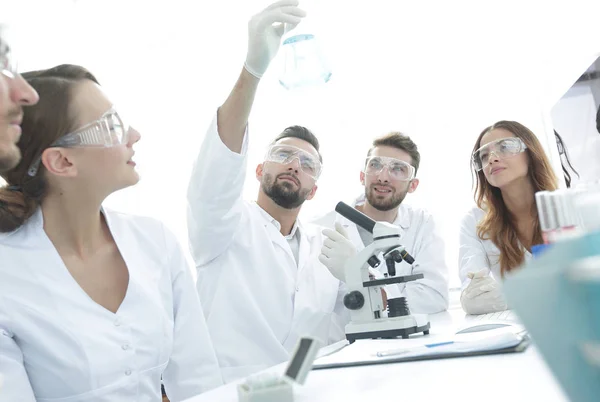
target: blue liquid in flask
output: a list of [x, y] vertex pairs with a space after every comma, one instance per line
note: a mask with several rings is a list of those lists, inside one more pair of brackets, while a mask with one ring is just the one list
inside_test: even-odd
[[332, 73], [330, 69], [322, 56], [321, 51], [313, 34], [298, 34], [285, 39], [282, 46], [284, 56], [282, 73], [279, 79], [280, 84], [285, 88], [289, 90], [299, 88], [324, 84], [330, 80]]

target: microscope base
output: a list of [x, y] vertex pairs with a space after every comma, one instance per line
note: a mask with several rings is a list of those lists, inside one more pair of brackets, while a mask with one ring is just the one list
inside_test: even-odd
[[358, 339], [369, 339], [402, 337], [402, 339], [408, 339], [409, 335], [422, 332], [425, 336], [429, 334], [430, 324], [425, 314], [420, 316], [411, 316], [392, 318], [383, 318], [373, 322], [358, 323], [352, 322], [346, 326], [346, 338], [351, 343]]

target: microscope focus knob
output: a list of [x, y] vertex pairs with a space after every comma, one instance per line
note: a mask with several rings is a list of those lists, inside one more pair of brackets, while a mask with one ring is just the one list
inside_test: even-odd
[[380, 261], [377, 257], [377, 256], [374, 255], [370, 257], [367, 262], [372, 268], [376, 268], [380, 265]]
[[345, 307], [351, 310], [358, 310], [364, 306], [365, 301], [364, 297], [362, 293], [358, 291], [352, 291], [344, 296], [344, 303]]

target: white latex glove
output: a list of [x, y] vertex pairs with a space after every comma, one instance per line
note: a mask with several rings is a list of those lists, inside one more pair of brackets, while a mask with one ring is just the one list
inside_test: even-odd
[[487, 268], [474, 273], [469, 271], [468, 276], [471, 280], [470, 284], [463, 291], [461, 295], [461, 304], [465, 312], [469, 314], [483, 314], [506, 310], [508, 307], [500, 286], [494, 279], [490, 277]]
[[259, 78], [265, 73], [271, 61], [275, 56], [279, 48], [283, 34], [296, 26], [307, 13], [298, 8], [299, 0], [282, 0], [272, 4], [262, 11], [252, 17], [248, 24], [248, 46], [247, 57], [245, 63], [245, 69], [251, 74]]
[[346, 262], [357, 254], [357, 250], [353, 244], [349, 239], [345, 229], [339, 222], [335, 222], [335, 230], [333, 230], [328, 228], [323, 230], [323, 234], [326, 238], [321, 249], [321, 254], [319, 255], [319, 259], [329, 270], [334, 277], [343, 282], [345, 282], [344, 266]]

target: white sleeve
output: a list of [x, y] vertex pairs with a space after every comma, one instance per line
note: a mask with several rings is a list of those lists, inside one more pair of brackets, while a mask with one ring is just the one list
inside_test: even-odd
[[2, 385], [0, 385], [0, 402], [10, 402], [17, 401], [30, 402], [35, 402], [35, 397], [26, 371], [24, 365], [23, 356], [20, 348], [15, 341], [11, 332], [7, 329], [8, 325], [8, 320], [1, 311], [0, 314], [0, 373], [3, 377]]
[[242, 196], [246, 173], [248, 132], [245, 133], [241, 154], [231, 151], [222, 141], [218, 133], [217, 118], [216, 115], [208, 130], [193, 168], [187, 195], [188, 203], [187, 218], [190, 248], [197, 267], [205, 264], [217, 257], [229, 247], [241, 221], [244, 209], [244, 204]]
[[490, 268], [489, 260], [483, 244], [481, 240], [477, 235], [477, 227], [478, 221], [475, 216], [474, 210], [465, 215], [461, 222], [460, 228], [459, 245], [459, 274], [462, 289], [466, 288], [471, 280], [466, 276], [470, 272], [476, 272], [484, 268]]
[[420, 240], [418, 249], [413, 250], [414, 254], [415, 262], [412, 273], [417, 274], [422, 273], [425, 278], [406, 283], [405, 292], [411, 311], [418, 313], [432, 314], [446, 310], [449, 305], [448, 272], [447, 266], [445, 261], [444, 242], [437, 230], [432, 216], [428, 215], [425, 218], [420, 228], [419, 234]]
[[191, 276], [188, 261], [173, 234], [165, 229], [166, 243], [166, 249], [170, 257], [168, 263], [171, 270], [174, 324], [173, 335], [173, 347], [169, 362], [163, 374], [163, 380], [166, 392], [171, 402], [181, 401], [224, 384], [222, 378], [216, 355], [212, 344], [200, 301]]

